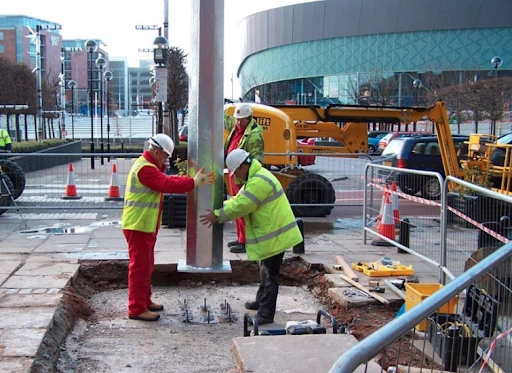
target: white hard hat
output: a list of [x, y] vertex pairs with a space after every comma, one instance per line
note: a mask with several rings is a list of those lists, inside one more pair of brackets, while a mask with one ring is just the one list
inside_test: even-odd
[[171, 157], [174, 150], [174, 143], [172, 139], [168, 136], [164, 134], [160, 133], [154, 136], [150, 138], [149, 137], [148, 143], [159, 148], [169, 155], [169, 157]]
[[234, 118], [240, 118], [240, 119], [249, 117], [253, 114], [252, 108], [249, 104], [245, 103], [241, 103], [236, 106], [234, 113]]
[[229, 174], [231, 177], [234, 173], [243, 162], [249, 157], [249, 153], [243, 149], [236, 149], [232, 151], [231, 151], [226, 158], [226, 166], [227, 166], [229, 170]]

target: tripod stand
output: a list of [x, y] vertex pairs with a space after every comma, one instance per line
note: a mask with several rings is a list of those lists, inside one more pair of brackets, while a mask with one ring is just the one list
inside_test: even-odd
[[27, 224], [19, 208], [5, 179], [5, 177], [9, 177], [3, 172], [1, 165], [0, 168], [0, 179], [3, 187], [7, 193], [2, 193], [0, 197], [1, 198], [5, 197], [9, 197], [11, 199], [12, 203], [16, 208], [16, 211], [19, 213], [25, 227], [27, 227]]

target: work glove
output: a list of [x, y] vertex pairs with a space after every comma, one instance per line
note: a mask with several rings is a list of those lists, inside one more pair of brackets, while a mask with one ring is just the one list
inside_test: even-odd
[[205, 172], [205, 167], [202, 167], [196, 174], [193, 179], [194, 179], [194, 183], [197, 188], [197, 186], [206, 185], [210, 185], [214, 183], [216, 178], [216, 177], [213, 171]]

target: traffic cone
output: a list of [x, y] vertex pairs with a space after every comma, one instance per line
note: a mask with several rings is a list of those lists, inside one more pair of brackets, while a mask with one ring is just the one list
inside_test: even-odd
[[400, 222], [400, 218], [398, 201], [397, 188], [396, 183], [394, 180], [392, 183], [392, 191], [391, 198], [394, 221], [394, 222], [396, 226], [399, 226]]
[[[389, 195], [386, 195], [384, 210], [381, 217], [381, 221], [378, 228], [378, 233], [383, 236], [389, 239], [394, 241], [396, 237], [395, 236], [395, 227], [394, 223], [392, 205], [390, 201]], [[372, 241], [372, 245], [383, 246], [393, 246], [393, 244], [381, 239], [376, 240]]]
[[382, 220], [382, 217], [384, 212], [386, 197], [387, 197], [389, 192], [388, 191], [387, 186], [386, 186], [383, 193], [382, 197], [381, 206], [379, 214], [377, 218], [376, 226], [376, 230], [379, 231]]
[[74, 173], [73, 164], [69, 163], [68, 169], [68, 173], [67, 184], [65, 190], [65, 195], [61, 198], [64, 199], [69, 200], [73, 200], [82, 198], [83, 197], [77, 195], [77, 192], [75, 182], [75, 177]]
[[112, 170], [111, 181], [108, 193], [108, 195], [105, 199], [105, 201], [122, 201], [123, 199], [120, 195], [119, 184], [116, 164], [112, 164]]

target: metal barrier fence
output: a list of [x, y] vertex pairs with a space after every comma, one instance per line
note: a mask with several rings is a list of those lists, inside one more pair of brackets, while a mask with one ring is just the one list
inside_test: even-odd
[[[453, 280], [447, 285], [422, 301], [421, 305], [413, 308], [377, 331], [343, 354], [331, 368], [330, 373], [344, 373], [353, 371], [371, 360], [375, 360], [381, 365], [381, 372], [463, 372], [512, 372], [512, 344], [510, 336], [512, 332], [512, 292], [511, 287], [512, 243], [500, 248]], [[456, 302], [457, 296], [465, 300], [457, 302], [453, 310], [437, 313], [449, 304]], [[424, 329], [419, 323], [425, 323]], [[426, 330], [422, 332], [417, 329]]]
[[[400, 213], [409, 217], [410, 236], [407, 241], [401, 243], [396, 240], [393, 223], [392, 236], [386, 236], [374, 226], [378, 219], [371, 216], [379, 214], [382, 221], [383, 208], [377, 209], [376, 205], [365, 199], [365, 234], [370, 233], [383, 242], [389, 242], [398, 247], [422, 258], [428, 263], [440, 269], [440, 284], [444, 284], [447, 274], [450, 280], [449, 284], [426, 298], [419, 307], [412, 308], [392, 323], [360, 343], [371, 351], [363, 351], [358, 348], [344, 356], [332, 371], [350, 372], [352, 365], [344, 365], [355, 355], [365, 354], [356, 367], [374, 357], [381, 365], [383, 370], [393, 366], [390, 372], [437, 372], [441, 370], [467, 372], [489, 371], [494, 372], [512, 372], [512, 344], [510, 336], [512, 325], [512, 253], [510, 245], [500, 248], [505, 243], [509, 243], [510, 218], [512, 214], [512, 197], [451, 177], [444, 180], [438, 174], [388, 167], [369, 163], [365, 175], [365, 197], [373, 189], [377, 193], [400, 197]], [[404, 178], [431, 181], [436, 178], [440, 192], [439, 201], [424, 199], [420, 194], [412, 195], [402, 192], [399, 186], [395, 192], [389, 185]], [[476, 367], [482, 365], [484, 360], [487, 368], [480, 370]], [[377, 174], [382, 178], [371, 178], [371, 174]], [[505, 251], [504, 257], [496, 255]], [[486, 358], [486, 352], [494, 355]]]
[[[115, 164], [118, 186], [121, 198], [123, 196], [128, 172], [133, 162], [141, 154], [111, 153], [82, 153], [79, 161], [66, 162], [67, 157], [76, 159], [77, 154], [71, 153], [45, 154], [33, 153], [31, 154], [14, 154], [10, 156], [22, 156], [31, 158], [30, 163], [61, 164], [37, 171], [25, 172], [26, 184], [23, 192], [16, 200], [16, 205], [1, 207], [7, 210], [33, 211], [38, 210], [121, 210], [123, 204], [119, 201], [107, 201], [113, 175], [113, 168]], [[286, 169], [271, 167], [279, 178], [287, 183], [287, 194], [297, 216], [328, 216], [333, 209], [345, 206], [353, 206], [357, 208], [363, 205], [364, 166], [372, 158], [365, 154], [311, 154], [306, 165]], [[69, 169], [71, 163], [73, 167], [72, 177], [78, 198], [65, 198], [71, 173]], [[305, 153], [278, 153], [287, 157], [303, 157]], [[95, 168], [91, 169], [90, 156], [95, 156]]]

